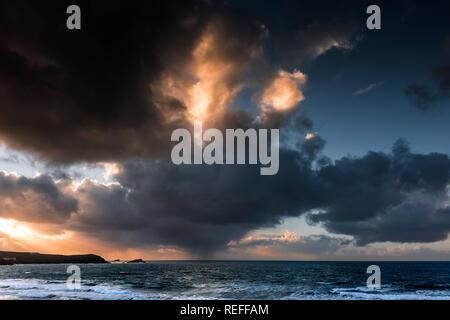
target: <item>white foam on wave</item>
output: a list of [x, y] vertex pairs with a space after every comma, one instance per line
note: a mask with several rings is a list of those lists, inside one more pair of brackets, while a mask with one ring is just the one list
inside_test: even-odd
[[382, 288], [378, 290], [372, 289], [365, 287], [343, 288], [335, 288], [331, 290], [332, 293], [339, 294], [341, 298], [345, 299], [368, 300], [450, 300], [450, 290], [420, 290], [407, 292], [388, 286], [382, 286]]
[[227, 282], [199, 283], [188, 289], [183, 290], [167, 291], [136, 289], [131, 286], [107, 283], [93, 283], [82, 285], [80, 289], [72, 289], [68, 288], [65, 281], [52, 281], [40, 279], [0, 279], [0, 300], [11, 299], [67, 299], [90, 300], [159, 300], [198, 299], [202, 300], [215, 299], [297, 299], [305, 300], [312, 299], [316, 300], [329, 299], [382, 300], [412, 300], [417, 299], [450, 300], [450, 290], [426, 290], [407, 291], [388, 285], [384, 285], [381, 290], [370, 289], [364, 286], [350, 287], [339, 287], [322, 292], [309, 287], [240, 282]]
[[151, 296], [147, 296], [142, 293], [127, 289], [122, 286], [105, 284], [99, 284], [92, 286], [83, 286], [79, 289], [70, 289], [64, 281], [57, 282], [55, 281], [48, 281], [40, 279], [0, 279], [0, 299], [70, 299], [93, 300], [119, 300], [142, 299], [151, 299]]

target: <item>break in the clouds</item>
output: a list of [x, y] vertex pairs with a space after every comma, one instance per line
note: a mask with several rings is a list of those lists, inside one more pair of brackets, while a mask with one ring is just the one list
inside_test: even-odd
[[339, 237], [324, 235], [317, 235], [301, 236], [293, 232], [285, 231], [283, 235], [265, 234], [256, 234], [247, 236], [238, 241], [233, 241], [228, 244], [229, 249], [226, 258], [243, 259], [261, 259], [261, 257], [271, 257], [277, 259], [283, 259], [287, 256], [299, 260], [319, 260], [332, 261], [365, 260], [372, 261], [381, 259], [386, 260], [409, 260], [416, 261], [421, 259], [441, 261], [450, 258], [450, 251], [440, 250], [435, 250], [427, 246], [416, 244], [403, 244], [395, 246], [391, 244], [385, 247], [380, 247], [375, 245], [371, 245], [364, 247], [355, 246], [352, 241], [344, 237]]
[[335, 256], [337, 251], [350, 245], [351, 241], [347, 239], [322, 235], [300, 236], [293, 232], [286, 231], [283, 235], [272, 235], [268, 234], [258, 235], [250, 235], [238, 241], [231, 241], [228, 245], [232, 254], [238, 254], [243, 251], [248, 255], [253, 256], [268, 254], [272, 256], [277, 252], [280, 256], [301, 254], [304, 258], [321, 256], [319, 257], [323, 258], [331, 256]]

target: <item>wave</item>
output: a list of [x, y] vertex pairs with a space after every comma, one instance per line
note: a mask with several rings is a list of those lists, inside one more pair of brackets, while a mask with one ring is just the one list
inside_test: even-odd
[[387, 285], [378, 290], [372, 289], [365, 287], [337, 288], [331, 289], [331, 293], [339, 296], [344, 299], [367, 300], [450, 300], [450, 290], [414, 290], [406, 291], [403, 289], [394, 287]]
[[150, 298], [142, 294], [127, 289], [122, 286], [107, 284], [99, 284], [91, 286], [82, 286], [78, 289], [72, 289], [66, 286], [66, 282], [61, 281], [59, 282], [36, 279], [5, 279], [0, 281], [0, 299], [67, 299], [90, 300], [119, 300], [142, 299]]
[[68, 288], [65, 281], [37, 279], [0, 279], [0, 299], [66, 299], [89, 300], [176, 300], [183, 299], [187, 300], [196, 299], [202, 300], [215, 299], [228, 299], [232, 300], [249, 299], [316, 300], [330, 299], [339, 300], [412, 300], [417, 299], [450, 300], [450, 291], [445, 285], [435, 285], [428, 288], [419, 284], [415, 287], [410, 286], [409, 288], [385, 285], [379, 290], [370, 289], [364, 286], [344, 287], [345, 286], [333, 287], [325, 283], [319, 286], [257, 283], [251, 283], [244, 281], [224, 281], [197, 283], [186, 289], [167, 290], [142, 288], [136, 288], [132, 285], [118, 282], [91, 282], [82, 284], [80, 289], [72, 289]]

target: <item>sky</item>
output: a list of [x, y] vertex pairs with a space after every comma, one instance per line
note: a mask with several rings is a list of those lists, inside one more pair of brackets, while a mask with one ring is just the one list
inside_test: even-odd
[[[81, 10], [81, 30], [69, 30], [66, 25], [68, 1], [0, 1], [0, 250], [71, 254], [94, 253], [109, 259], [136, 259], [343, 260], [450, 260], [450, 208], [449, 204], [450, 154], [450, 36], [449, 5], [443, 1], [377, 1], [381, 11], [381, 29], [368, 30], [366, 7], [375, 3], [364, 1], [182, 1], [75, 1]], [[174, 165], [171, 161], [171, 134], [177, 127], [192, 130], [194, 121], [202, 121], [204, 129], [280, 129], [280, 162], [277, 176], [261, 176], [256, 165]]]

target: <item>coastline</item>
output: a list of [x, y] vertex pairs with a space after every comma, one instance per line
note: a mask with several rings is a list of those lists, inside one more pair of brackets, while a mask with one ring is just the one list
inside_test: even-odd
[[102, 263], [106, 264], [110, 263], [100, 256], [94, 254], [76, 255], [43, 254], [38, 253], [22, 252], [18, 252], [0, 251], [0, 265], [28, 264], [71, 264], [69, 263], [78, 264], [93, 263], [97, 264]]

